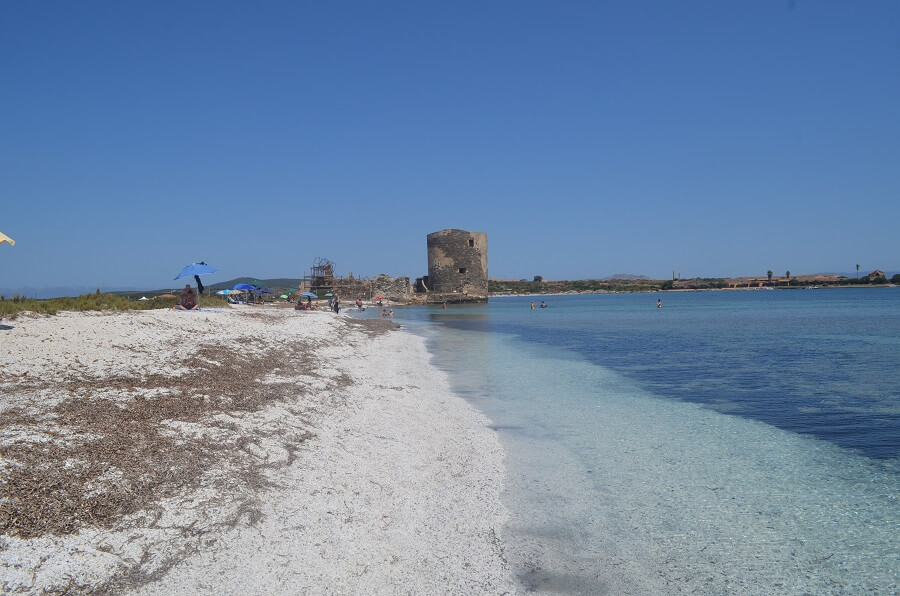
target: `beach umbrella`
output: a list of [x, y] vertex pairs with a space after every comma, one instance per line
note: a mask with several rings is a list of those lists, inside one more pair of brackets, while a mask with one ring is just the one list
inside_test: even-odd
[[235, 290], [248, 290], [252, 291], [258, 289], [257, 286], [252, 285], [244, 283], [238, 283], [232, 288]]
[[176, 280], [186, 277], [193, 276], [197, 284], [198, 292], [197, 303], [199, 308], [200, 302], [200, 296], [202, 295], [203, 287], [199, 277], [201, 275], [209, 274], [218, 272], [217, 269], [201, 261], [200, 263], [193, 263], [184, 267], [182, 271], [173, 279]]
[[328, 297], [332, 297], [333, 295], [333, 293], [326, 293], [325, 296]]
[[184, 277], [204, 275], [219, 272], [216, 268], [208, 265], [204, 262], [193, 263], [185, 267], [174, 279], [177, 280]]
[[289, 298], [287, 294], [283, 294], [279, 296], [281, 297], [279, 298], [285, 299]]
[[318, 296], [316, 294], [309, 292], [303, 292], [299, 294], [301, 295], [300, 296], [312, 298], [316, 298], [317, 300]]
[[0, 233], [0, 246], [4, 243], [9, 243], [11, 246], [15, 244], [15, 241], [9, 237], [2, 233]]

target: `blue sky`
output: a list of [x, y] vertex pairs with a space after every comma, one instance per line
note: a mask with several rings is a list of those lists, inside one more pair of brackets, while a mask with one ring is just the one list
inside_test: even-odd
[[900, 209], [900, 1], [736, 2], [147, 2], [4, 2], [0, 12], [0, 229], [18, 243], [0, 246], [0, 292], [27, 286], [168, 287], [184, 264], [204, 260], [221, 269], [211, 282], [242, 276], [301, 277], [318, 255], [334, 260], [340, 274], [417, 276], [426, 272], [425, 234], [450, 227], [488, 233], [492, 277], [588, 278], [623, 272], [666, 278], [676, 268], [683, 277], [833, 271], [900, 269], [897, 227]]

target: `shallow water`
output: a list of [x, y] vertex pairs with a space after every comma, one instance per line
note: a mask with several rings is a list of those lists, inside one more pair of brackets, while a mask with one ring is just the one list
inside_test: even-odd
[[551, 308], [531, 311], [528, 299], [503, 298], [475, 307], [397, 309], [397, 319], [429, 337], [435, 363], [449, 373], [457, 391], [491, 418], [508, 451], [505, 499], [513, 517], [503, 536], [511, 562], [525, 588], [546, 593], [896, 593], [900, 568], [897, 550], [900, 424], [896, 371], [900, 368], [900, 290], [880, 289], [726, 292], [545, 297]]

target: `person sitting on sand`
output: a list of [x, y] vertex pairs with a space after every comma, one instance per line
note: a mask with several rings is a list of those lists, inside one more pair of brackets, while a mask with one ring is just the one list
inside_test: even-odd
[[191, 286], [187, 284], [181, 293], [180, 302], [172, 310], [195, 310], [199, 308], [199, 304], [197, 303], [196, 296]]

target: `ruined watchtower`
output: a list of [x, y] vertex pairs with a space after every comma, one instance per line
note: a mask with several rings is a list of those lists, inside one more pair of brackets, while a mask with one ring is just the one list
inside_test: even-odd
[[427, 235], [428, 273], [427, 283], [429, 291], [438, 294], [456, 294], [474, 298], [488, 298], [488, 246], [486, 234], [455, 229], [447, 229]]

